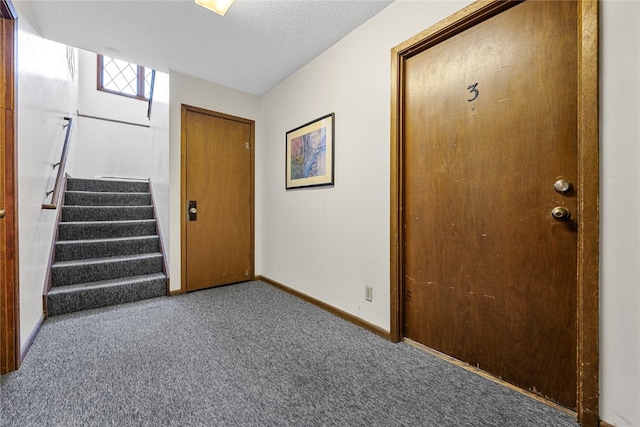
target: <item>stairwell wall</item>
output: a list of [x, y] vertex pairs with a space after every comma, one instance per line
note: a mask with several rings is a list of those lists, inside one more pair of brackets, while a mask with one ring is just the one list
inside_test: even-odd
[[[97, 55], [91, 51], [79, 50], [79, 89], [78, 110], [79, 114], [135, 123], [143, 126], [137, 126], [83, 117], [77, 117], [77, 143], [70, 154], [67, 167], [69, 174], [75, 177], [91, 178], [98, 177], [118, 177], [148, 179], [152, 168], [153, 133], [150, 128], [151, 124], [147, 117], [147, 101], [131, 98], [97, 90]], [[163, 85], [162, 77], [157, 73], [158, 90]]]
[[151, 189], [153, 194], [160, 233], [167, 263], [169, 263], [170, 257], [170, 156], [169, 134], [170, 112], [169, 106], [170, 102], [170, 77], [168, 73], [156, 72], [155, 89], [150, 122], [151, 140], [150, 155], [152, 159], [149, 174]]
[[[18, 71], [17, 104], [18, 127], [17, 131], [19, 239], [19, 281], [21, 345], [23, 349], [42, 318], [43, 312], [42, 295], [51, 244], [55, 229], [56, 210], [42, 210], [42, 203], [50, 203], [50, 198], [44, 194], [53, 188], [57, 171], [52, 168], [53, 164], [59, 161], [65, 135], [63, 116], [73, 116], [77, 108], [78, 80], [72, 66], [77, 60], [77, 49], [68, 49], [65, 45], [42, 38], [35, 27], [30, 23], [23, 8], [29, 7], [22, 2], [13, 2], [19, 14], [17, 45], [17, 67]], [[77, 139], [77, 135], [72, 135], [72, 145]]]

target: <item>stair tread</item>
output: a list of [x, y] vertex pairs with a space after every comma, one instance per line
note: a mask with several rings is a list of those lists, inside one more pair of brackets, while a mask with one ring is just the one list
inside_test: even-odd
[[132, 191], [85, 191], [67, 190], [65, 193], [63, 206], [103, 206], [107, 205], [112, 206], [147, 206], [152, 203], [150, 192]]
[[142, 178], [123, 178], [119, 179], [117, 178], [113, 179], [109, 178], [78, 178], [68, 177], [67, 182], [73, 185], [85, 184], [92, 185], [147, 185], [149, 184], [149, 180]]
[[89, 239], [67, 240], [60, 240], [56, 241], [56, 245], [70, 246], [76, 244], [86, 244], [97, 243], [106, 242], [104, 243], [113, 242], [129, 241], [134, 240], [134, 241], [145, 240], [159, 240], [160, 237], [156, 234], [147, 235], [124, 237], [101, 238], [95, 239]]
[[118, 191], [98, 191], [76, 190], [67, 190], [64, 192], [69, 193], [73, 193], [92, 194], [96, 194], [105, 195], [109, 194], [118, 195], [135, 194], [137, 195], [142, 194], [146, 194], [144, 195], [151, 194], [147, 191], [142, 192], [140, 191], [137, 192], [133, 191], [120, 192]]
[[72, 177], [68, 177], [68, 181], [83, 182], [111, 183], [128, 183], [126, 184], [133, 183], [148, 183], [148, 179], [144, 178], [138, 178], [116, 177], [98, 177], [92, 178]]
[[53, 264], [51, 268], [58, 268], [90, 264], [100, 264], [113, 262], [128, 261], [139, 259], [144, 259], [162, 257], [162, 252], [151, 252], [153, 253], [148, 253], [129, 255], [98, 258], [80, 259], [76, 260], [64, 261], [60, 261]]
[[83, 226], [95, 224], [102, 225], [116, 223], [125, 223], [129, 224], [138, 223], [147, 223], [156, 222], [156, 219], [141, 219], [137, 220], [125, 220], [103, 221], [78, 221], [60, 222], [60, 224], [69, 225], [81, 225]]
[[68, 285], [59, 287], [53, 287], [49, 290], [48, 295], [54, 295], [80, 291], [88, 289], [93, 289], [112, 286], [113, 285], [125, 285], [159, 279], [166, 279], [165, 273], [153, 273], [150, 274], [112, 279]]
[[152, 208], [154, 205], [63, 205], [62, 208], [95, 209], [129, 209], [136, 208], [145, 209]]

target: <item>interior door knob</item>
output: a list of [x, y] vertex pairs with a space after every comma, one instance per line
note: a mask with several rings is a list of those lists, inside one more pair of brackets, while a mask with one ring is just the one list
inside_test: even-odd
[[571, 215], [570, 211], [565, 207], [561, 206], [556, 207], [551, 210], [551, 215], [555, 220], [560, 221], [566, 221], [570, 219]]
[[195, 207], [191, 207], [193, 208], [190, 208], [189, 212], [192, 214], [196, 214], [197, 213], [197, 209]]
[[4, 209], [0, 209], [0, 218], [4, 218], [6, 214], [6, 210]]

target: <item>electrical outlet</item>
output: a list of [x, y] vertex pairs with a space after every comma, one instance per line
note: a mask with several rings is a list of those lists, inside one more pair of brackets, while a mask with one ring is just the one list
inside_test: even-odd
[[373, 300], [373, 287], [371, 286], [366, 286], [365, 289], [365, 300], [369, 302], [372, 302]]

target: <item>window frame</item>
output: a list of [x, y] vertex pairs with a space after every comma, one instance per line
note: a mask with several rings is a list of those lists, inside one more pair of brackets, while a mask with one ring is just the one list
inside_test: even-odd
[[134, 95], [111, 89], [104, 87], [104, 55], [100, 54], [97, 54], [97, 90], [104, 92], [122, 96], [129, 98], [136, 99], [148, 102], [149, 98], [145, 96], [145, 67], [136, 64], [128, 63], [137, 67], [136, 72], [137, 73], [136, 80], [136, 88], [137, 94]]

